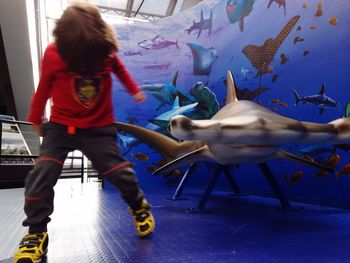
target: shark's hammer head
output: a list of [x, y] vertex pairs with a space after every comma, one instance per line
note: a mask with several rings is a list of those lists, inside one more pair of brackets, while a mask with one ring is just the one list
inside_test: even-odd
[[193, 121], [187, 117], [182, 115], [175, 115], [171, 120], [168, 126], [169, 132], [175, 137], [182, 140], [199, 140], [203, 139], [205, 140], [209, 137], [215, 138], [217, 136], [219, 128], [217, 122], [209, 120], [202, 120], [201, 122]]

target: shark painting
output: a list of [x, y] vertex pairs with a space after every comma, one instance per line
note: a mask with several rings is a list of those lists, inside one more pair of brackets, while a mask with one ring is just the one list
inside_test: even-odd
[[193, 60], [193, 75], [205, 75], [209, 76], [211, 71], [211, 68], [214, 62], [217, 57], [217, 51], [214, 47], [209, 48], [205, 48], [202, 46], [198, 44], [192, 43], [187, 43], [187, 44], [190, 48], [192, 52]]
[[166, 48], [170, 48], [168, 47], [175, 45], [179, 50], [178, 41], [177, 39], [174, 43], [174, 41], [167, 40], [161, 37], [159, 36], [161, 35], [158, 35], [152, 39], [148, 40], [145, 40], [138, 42], [138, 46], [144, 49], [149, 50], [156, 50]]
[[325, 124], [306, 122], [299, 121], [279, 115], [251, 101], [239, 101], [236, 95], [234, 82], [230, 71], [227, 76], [228, 80], [226, 105], [209, 120], [192, 120], [184, 116], [178, 115], [172, 118], [169, 125], [170, 134], [182, 141], [177, 142], [163, 135], [135, 125], [118, 123], [117, 127], [135, 136], [161, 153], [165, 160], [169, 162], [154, 173], [167, 172], [180, 166], [198, 161], [211, 160], [223, 164], [258, 163], [264, 162], [270, 159], [281, 157], [311, 165], [315, 167], [329, 171], [333, 171], [333, 169], [323, 164], [282, 151], [279, 146], [285, 143], [341, 143], [350, 142], [350, 119], [344, 118]]
[[156, 117], [156, 118], [149, 120], [152, 124], [157, 126], [159, 127], [150, 127], [150, 123], [147, 128], [151, 128], [153, 130], [159, 130], [162, 134], [167, 133], [167, 126], [169, 123], [170, 119], [176, 115], [183, 114], [187, 114], [185, 113], [192, 110], [197, 106], [198, 102], [193, 103], [185, 106], [180, 106], [179, 101], [179, 97], [176, 97], [173, 104], [171, 109], [170, 110], [163, 113]]
[[209, 19], [204, 19], [203, 12], [203, 10], [201, 10], [201, 17], [199, 22], [197, 22], [193, 21], [193, 25], [189, 28], [184, 30], [190, 35], [192, 31], [197, 30], [198, 30], [197, 40], [200, 37], [202, 30], [208, 29], [208, 34], [209, 38], [211, 36], [212, 28], [213, 13], [211, 9], [210, 14], [210, 15]]
[[325, 95], [325, 84], [323, 83], [320, 90], [318, 94], [302, 97], [299, 96], [296, 90], [292, 89], [291, 89], [295, 97], [296, 102], [295, 103], [296, 105], [300, 102], [312, 104], [318, 106], [320, 114], [322, 114], [326, 108], [334, 108], [339, 107], [339, 104], [333, 99]]
[[171, 83], [161, 84], [145, 84], [141, 86], [143, 90], [150, 92], [156, 99], [160, 101], [160, 105], [155, 109], [158, 110], [163, 106], [166, 105], [171, 105], [173, 104], [176, 97], [179, 97], [180, 103], [181, 105], [189, 103], [190, 103], [194, 102], [191, 100], [185, 95], [176, 88], [176, 84], [178, 75], [178, 71], [177, 71], [174, 76]]

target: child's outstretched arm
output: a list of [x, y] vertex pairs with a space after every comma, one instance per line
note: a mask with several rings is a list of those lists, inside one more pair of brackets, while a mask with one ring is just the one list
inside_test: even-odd
[[142, 103], [146, 100], [146, 96], [145, 94], [127, 70], [126, 68], [120, 59], [119, 59], [117, 55], [113, 55], [113, 71], [119, 79], [123, 84], [124, 86], [128, 91], [134, 98], [134, 100], [138, 103]]

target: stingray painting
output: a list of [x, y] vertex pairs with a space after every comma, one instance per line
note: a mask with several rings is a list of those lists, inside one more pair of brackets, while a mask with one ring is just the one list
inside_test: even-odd
[[295, 16], [291, 18], [278, 35], [275, 39], [270, 38], [266, 40], [262, 46], [250, 45], [245, 46], [242, 51], [247, 58], [254, 67], [258, 70], [257, 74], [260, 75], [268, 73], [272, 71], [272, 67], [268, 65], [273, 61], [274, 57], [281, 45], [295, 26], [300, 17], [301, 16]]
[[163, 157], [168, 163], [156, 171], [156, 173], [171, 171], [183, 165], [199, 161], [211, 160], [223, 164], [260, 163], [271, 159], [280, 157], [304, 163], [328, 171], [333, 171], [333, 168], [321, 163], [280, 150], [281, 145], [289, 143], [303, 143], [307, 144], [318, 143], [350, 143], [350, 118], [342, 118], [326, 124], [306, 122], [299, 121], [279, 115], [251, 101], [238, 100], [232, 75], [229, 71], [227, 78], [227, 94], [226, 105], [209, 120], [192, 120], [184, 116], [178, 115], [172, 118], [169, 125], [170, 133], [182, 142], [175, 141], [159, 133], [134, 125], [120, 123], [115, 125], [121, 129], [130, 133], [161, 153]]
[[193, 75], [205, 75], [209, 76], [211, 71], [211, 68], [214, 62], [217, 57], [217, 51], [214, 47], [209, 48], [205, 48], [202, 46], [198, 44], [192, 43], [187, 43], [187, 44], [190, 48], [192, 52], [193, 62]]

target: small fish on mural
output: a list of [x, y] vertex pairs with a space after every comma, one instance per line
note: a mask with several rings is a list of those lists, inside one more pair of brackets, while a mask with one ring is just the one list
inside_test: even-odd
[[341, 169], [338, 173], [341, 175], [350, 175], [350, 164], [348, 163], [349, 164], [344, 164]]
[[278, 80], [279, 76], [278, 74], [274, 74], [272, 77], [272, 81], [271, 79], [272, 83], [274, 83]]
[[324, 12], [323, 11], [323, 6], [322, 2], [319, 2], [317, 6], [317, 8], [315, 12], [314, 17], [318, 17], [322, 16]]
[[153, 164], [153, 165], [145, 167], [144, 168], [145, 171], [147, 172], [154, 173], [154, 171], [155, 171], [160, 167], [157, 167], [157, 166]]
[[293, 184], [299, 182], [303, 176], [304, 172], [303, 174], [303, 171], [299, 170], [295, 172], [294, 172], [292, 176], [290, 177], [289, 182], [291, 184]]
[[315, 30], [319, 28], [319, 26], [317, 25], [312, 25], [308, 28]]
[[306, 50], [303, 52], [303, 56], [308, 56], [310, 53], [310, 51]]
[[302, 8], [307, 9], [309, 7], [308, 3], [303, 3], [302, 6]]
[[151, 64], [144, 66], [145, 69], [160, 70], [167, 70], [171, 64], [171, 62], [169, 62], [165, 64], [156, 64], [158, 63]]
[[303, 28], [299, 25], [296, 30], [297, 31], [299, 31]]
[[273, 100], [272, 98], [271, 103], [275, 103], [276, 104], [280, 103], [280, 99], [276, 98], [274, 99]]
[[288, 62], [289, 59], [283, 52], [280, 56], [280, 62], [282, 65]]
[[325, 163], [327, 165], [334, 168], [335, 167], [337, 166], [340, 160], [340, 155], [333, 153], [335, 154], [331, 154], [327, 159]]
[[244, 81], [247, 81], [248, 79], [248, 74], [253, 74], [251, 71], [246, 68], [242, 67], [241, 68], [241, 74]]
[[314, 177], [317, 179], [320, 179], [325, 177], [330, 174], [329, 173], [329, 172], [324, 170], [320, 170]]
[[294, 38], [293, 43], [295, 44], [299, 42], [303, 42], [304, 40], [304, 39], [298, 36]]
[[328, 19], [328, 23], [334, 26], [337, 25], [338, 21], [336, 16], [333, 16]]
[[122, 53], [127, 56], [133, 56], [138, 55], [143, 56], [143, 52], [142, 54], [141, 50], [128, 50]]
[[278, 105], [282, 107], [288, 107], [288, 104], [284, 102], [279, 102]]
[[139, 152], [140, 153], [131, 153], [132, 157], [140, 161], [144, 162], [148, 161], [149, 157], [148, 154]]

